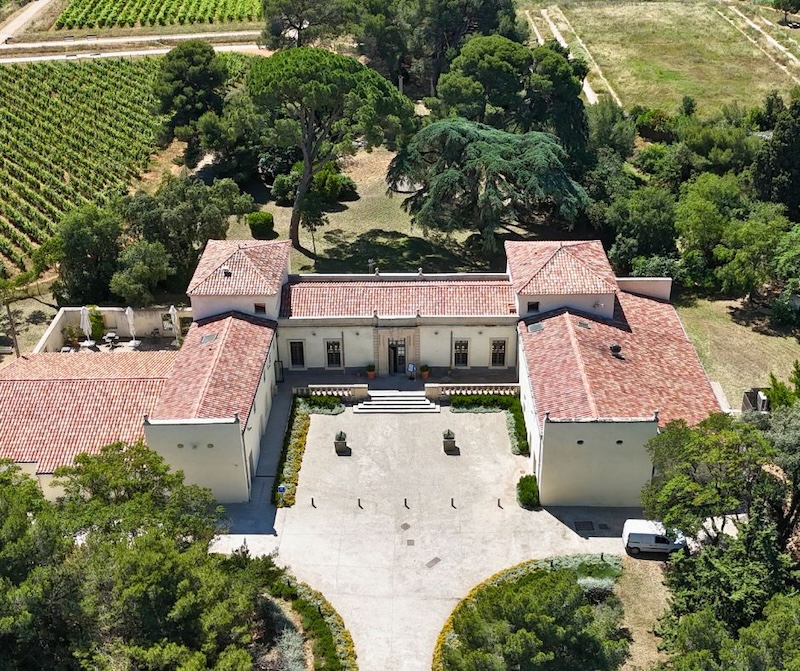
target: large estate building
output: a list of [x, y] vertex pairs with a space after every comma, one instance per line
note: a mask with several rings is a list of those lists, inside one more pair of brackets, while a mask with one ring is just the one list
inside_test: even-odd
[[[531, 469], [538, 477], [543, 505], [635, 506], [653, 468], [644, 445], [668, 421], [681, 418], [694, 424], [721, 406], [669, 299], [671, 282], [662, 278], [616, 278], [599, 241], [507, 242], [506, 273], [399, 274], [341, 275], [290, 275], [288, 242], [209, 241], [189, 286], [193, 321], [178, 351], [91, 351], [67, 353], [39, 351], [0, 370], [0, 457], [12, 459], [37, 478], [50, 497], [57, 494], [49, 485], [55, 468], [115, 440], [134, 441], [141, 438], [191, 481], [209, 487], [221, 502], [248, 501], [274, 396], [285, 375], [336, 378], [374, 365], [378, 376], [404, 375], [409, 364], [431, 366], [430, 395], [437, 401], [438, 381], [498, 374], [518, 383], [531, 451]], [[125, 333], [125, 320], [107, 323], [107, 327]]]

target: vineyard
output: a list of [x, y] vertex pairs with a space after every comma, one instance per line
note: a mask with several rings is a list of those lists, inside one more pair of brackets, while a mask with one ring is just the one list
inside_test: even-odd
[[151, 89], [158, 65], [157, 59], [109, 60], [81, 62], [48, 62], [0, 67], [0, 255], [18, 269], [25, 268], [35, 247], [49, 237], [63, 212], [79, 204], [103, 202], [115, 193], [123, 192], [130, 180], [148, 163], [161, 120], [152, 110], [155, 101]]
[[159, 25], [248, 22], [257, 21], [261, 14], [261, 0], [73, 0], [54, 24], [57, 29], [70, 29], [116, 27], [152, 26]]

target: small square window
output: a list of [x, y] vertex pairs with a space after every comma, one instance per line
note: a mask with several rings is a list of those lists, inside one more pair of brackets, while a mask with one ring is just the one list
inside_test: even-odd
[[540, 302], [538, 301], [531, 301], [527, 303], [527, 312], [530, 313], [535, 313], [539, 312], [540, 306]]
[[266, 305], [263, 303], [255, 303], [254, 306], [254, 313], [257, 315], [262, 314], [266, 314]]

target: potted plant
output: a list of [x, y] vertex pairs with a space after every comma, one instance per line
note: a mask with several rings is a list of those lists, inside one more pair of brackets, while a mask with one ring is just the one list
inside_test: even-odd
[[458, 454], [458, 449], [456, 446], [455, 435], [453, 431], [448, 429], [443, 432], [443, 449], [446, 454]]
[[342, 454], [346, 454], [348, 450], [346, 442], [347, 437], [345, 432], [341, 431], [338, 431], [335, 436], [334, 444], [336, 453], [340, 455]]
[[420, 370], [421, 378], [422, 380], [426, 380], [429, 378], [430, 370], [429, 366], [426, 364], [422, 364], [419, 369]]
[[73, 347], [77, 347], [80, 339], [83, 335], [83, 332], [78, 324], [69, 324], [63, 328], [61, 332], [65, 342]]
[[375, 379], [376, 375], [376, 369], [374, 364], [370, 364], [366, 366], [367, 375], [368, 379], [372, 380]]

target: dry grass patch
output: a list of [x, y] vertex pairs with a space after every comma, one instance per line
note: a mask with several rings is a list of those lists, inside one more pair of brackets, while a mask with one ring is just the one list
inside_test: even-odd
[[770, 371], [784, 379], [789, 375], [793, 361], [800, 358], [800, 346], [796, 337], [771, 331], [765, 316], [757, 314], [751, 314], [744, 310], [741, 301], [696, 299], [677, 306], [680, 318], [710, 378], [719, 381], [732, 407], [736, 409], [740, 405], [743, 391], [753, 386], [766, 386]]
[[558, 5], [578, 35], [582, 38], [603, 72], [626, 106], [636, 104], [674, 109], [685, 95], [694, 96], [703, 112], [711, 112], [726, 104], [735, 102], [748, 107], [759, 103], [770, 89], [788, 90], [794, 83], [768, 57], [718, 14], [712, 4], [704, 3], [668, 2], [622, 2], [567, 3]]
[[616, 583], [614, 591], [617, 597], [622, 601], [624, 608], [623, 626], [627, 628], [632, 637], [629, 657], [623, 667], [623, 671], [643, 671], [666, 659], [666, 655], [658, 651], [659, 639], [654, 633], [659, 617], [667, 610], [669, 591], [663, 583], [664, 563], [656, 561], [649, 561], [622, 556], [622, 574]]

